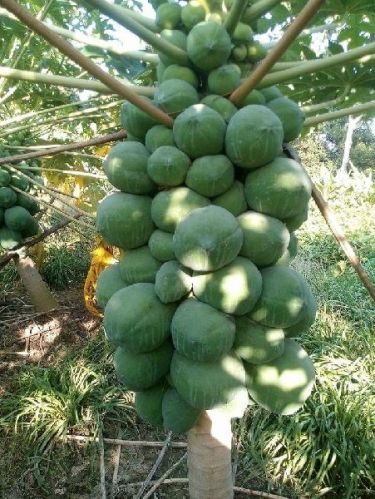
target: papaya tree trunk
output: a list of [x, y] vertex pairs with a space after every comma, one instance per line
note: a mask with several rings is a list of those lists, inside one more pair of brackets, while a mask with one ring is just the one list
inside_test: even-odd
[[203, 412], [197, 423], [188, 433], [188, 463], [189, 493], [191, 499], [233, 499], [233, 487], [231, 457], [231, 445], [232, 441], [231, 420], [217, 411], [212, 410]]
[[33, 260], [29, 257], [20, 257], [15, 260], [18, 273], [35, 309], [39, 312], [46, 313], [58, 307], [58, 303], [39, 273]]

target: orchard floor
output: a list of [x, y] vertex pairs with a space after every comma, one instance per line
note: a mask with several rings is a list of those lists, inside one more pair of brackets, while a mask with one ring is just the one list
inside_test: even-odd
[[[167, 434], [154, 431], [138, 419], [133, 407], [133, 396], [118, 385], [111, 365], [111, 353], [103, 337], [99, 322], [84, 309], [81, 290], [89, 259], [90, 244], [77, 239], [76, 235], [68, 231], [63, 238], [51, 239], [46, 245], [45, 263], [41, 271], [59, 300], [60, 309], [50, 316], [39, 316], [34, 313], [12, 267], [8, 266], [0, 272], [0, 436], [0, 497], [8, 499], [35, 498], [100, 498], [100, 446], [87, 440], [79, 442], [66, 439], [66, 435], [99, 436], [129, 440], [164, 441]], [[312, 206], [310, 220], [299, 232], [300, 251], [294, 265], [308, 280], [319, 303], [318, 318], [311, 330], [300, 338], [300, 342], [312, 356], [317, 370], [317, 387], [303, 409], [292, 417], [276, 417], [253, 405], [242, 420], [234, 423], [236, 485], [293, 498], [370, 498], [375, 496], [375, 389], [375, 312], [373, 304], [337, 246], [316, 209]], [[140, 486], [129, 488], [129, 483], [143, 482], [154, 464], [160, 449], [143, 447], [121, 447], [104, 442], [104, 463], [107, 497], [135, 498]], [[331, 201], [351, 240], [359, 251], [365, 267], [375, 282], [375, 229], [372, 224], [373, 190], [366, 196], [355, 191], [356, 185], [341, 191], [335, 186], [336, 196]], [[152, 498], [188, 498], [186, 485], [160, 486]], [[184, 455], [185, 449], [169, 448], [153, 479], [158, 478]], [[186, 477], [186, 462], [182, 461], [169, 478]], [[118, 462], [117, 485], [113, 487], [113, 476]], [[174, 435], [172, 441], [184, 441], [184, 435]]]
[[[131, 394], [121, 392], [111, 393], [112, 388], [105, 383], [105, 390], [99, 395], [110, 398], [119, 411], [106, 417], [100, 410], [100, 398], [86, 405], [82, 396], [86, 389], [101, 389], [97, 378], [90, 388], [90, 374], [94, 379], [97, 372], [90, 372], [95, 362], [99, 360], [99, 370], [111, 369], [109, 352], [103, 340], [99, 321], [91, 316], [85, 309], [81, 291], [76, 288], [55, 293], [60, 305], [60, 309], [50, 314], [36, 314], [19, 282], [15, 289], [0, 297], [1, 326], [0, 331], [0, 393], [6, 405], [2, 410], [2, 443], [0, 451], [0, 497], [8, 498], [53, 497], [86, 498], [101, 497], [100, 482], [100, 448], [97, 443], [60, 438], [49, 439], [42, 443], [46, 424], [54, 419], [58, 425], [59, 417], [69, 418], [69, 409], [81, 411], [75, 425], [73, 420], [67, 421], [66, 431], [69, 435], [90, 436], [102, 431], [104, 438], [116, 438], [140, 441], [165, 441], [168, 434], [154, 430], [138, 419], [132, 406], [133, 398]], [[153, 466], [161, 449], [144, 447], [122, 447], [104, 442], [104, 456], [107, 494], [111, 497], [134, 497]], [[153, 479], [154, 481], [185, 455], [186, 448], [169, 448]], [[188, 498], [186, 484], [160, 486], [155, 497]], [[250, 484], [262, 490], [279, 490], [278, 486], [267, 482], [262, 478], [255, 478]], [[15, 430], [16, 418], [26, 407], [27, 413], [25, 423], [28, 428]], [[185, 459], [170, 477], [176, 478], [188, 476]], [[37, 413], [42, 419], [46, 416], [45, 412], [53, 411], [47, 421], [31, 421]], [[185, 435], [174, 435], [172, 441], [186, 442]], [[112, 484], [116, 460], [118, 467], [116, 485]], [[27, 437], [36, 429], [35, 439], [29, 441]], [[68, 369], [68, 379], [64, 379], [67, 363], [72, 369]], [[63, 404], [56, 409], [55, 404], [64, 399]], [[65, 381], [71, 382], [69, 387], [63, 387]], [[85, 409], [96, 414], [85, 414]], [[73, 395], [74, 388], [81, 392]], [[246, 497], [239, 493], [235, 497]], [[59, 380], [54, 379], [58, 372]]]

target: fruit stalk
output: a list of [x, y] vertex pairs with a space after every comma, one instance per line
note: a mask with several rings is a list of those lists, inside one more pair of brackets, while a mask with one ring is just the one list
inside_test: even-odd
[[178, 63], [184, 65], [189, 65], [189, 60], [186, 52], [163, 39], [157, 36], [151, 31], [143, 26], [130, 16], [121, 8], [115, 5], [109, 3], [104, 0], [87, 0], [87, 3], [95, 7], [103, 13], [123, 26], [133, 33], [139, 36], [143, 40], [152, 45], [155, 49], [172, 58]]
[[239, 103], [253, 90], [285, 52], [292, 43], [301, 32], [306, 25], [316, 13], [324, 2], [324, 0], [310, 0], [301, 11], [291, 24], [278, 43], [268, 54], [249, 77], [231, 94], [230, 99], [234, 104]]
[[231, 451], [232, 435], [230, 419], [217, 411], [212, 410], [210, 411], [204, 411], [197, 423], [188, 433], [188, 461], [189, 491], [191, 499], [231, 499], [233, 496], [233, 486], [231, 460]]
[[170, 127], [174, 120], [165, 113], [160, 110], [150, 102], [139, 97], [133, 89], [114, 78], [88, 58], [83, 55], [68, 42], [56, 34], [45, 25], [34, 17], [26, 10], [20, 6], [13, 0], [2, 0], [2, 4], [28, 27], [40, 35], [81, 67], [97, 78], [103, 83], [114, 91], [128, 100], [154, 118], [158, 121]]
[[229, 34], [233, 33], [239, 21], [241, 16], [244, 9], [247, 4], [247, 0], [235, 0], [224, 23], [224, 26]]

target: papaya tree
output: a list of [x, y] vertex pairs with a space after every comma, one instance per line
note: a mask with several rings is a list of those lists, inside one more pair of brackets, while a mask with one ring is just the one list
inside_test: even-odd
[[[102, 167], [114, 190], [97, 207], [96, 230], [109, 244], [120, 248], [120, 260], [101, 273], [97, 287], [97, 302], [104, 310], [104, 330], [114, 349], [113, 361], [117, 375], [128, 389], [136, 392], [135, 407], [140, 417], [150, 424], [177, 432], [188, 432], [189, 458], [189, 488], [191, 498], [232, 498], [230, 420], [242, 416], [250, 400], [276, 414], [291, 415], [300, 409], [312, 391], [315, 375], [313, 363], [298, 341], [298, 336], [309, 329], [316, 316], [316, 301], [305, 279], [289, 266], [297, 251], [296, 230], [305, 222], [312, 191], [311, 180], [288, 146], [307, 127], [324, 120], [374, 109], [371, 93], [375, 47], [372, 32], [375, 9], [372, 3], [316, 0], [289, 2], [274, 0], [191, 1], [186, 3], [155, 2], [155, 20], [106, 0], [88, 0], [78, 3], [90, 12], [97, 11], [135, 33], [151, 47], [142, 53], [121, 54], [123, 61], [133, 61], [136, 56], [149, 68], [147, 85], [137, 85], [139, 75], [119, 81], [65, 41], [72, 38], [97, 48], [102, 58], [112, 58], [116, 48], [37, 21], [12, 0], [0, 0], [1, 5], [100, 81], [74, 79], [64, 80], [57, 76], [0, 67], [0, 76], [88, 88], [119, 95], [127, 100], [121, 107], [120, 123], [128, 137], [111, 148]], [[321, 112], [339, 107], [343, 108], [332, 113]]]

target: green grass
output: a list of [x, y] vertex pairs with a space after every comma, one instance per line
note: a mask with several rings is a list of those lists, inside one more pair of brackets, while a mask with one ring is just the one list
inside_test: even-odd
[[[72, 353], [55, 364], [48, 367], [28, 366], [20, 370], [10, 391], [3, 396], [0, 425], [6, 428], [14, 428], [15, 433], [23, 432], [39, 452], [43, 452], [54, 439], [63, 437], [70, 431], [78, 428], [87, 430], [91, 434], [97, 435], [99, 422], [105, 417], [109, 420], [122, 417], [126, 419], [133, 411], [131, 403], [133, 398], [127, 393], [122, 391], [115, 378], [111, 364], [109, 346], [102, 335], [88, 343], [83, 350]], [[18, 394], [14, 398], [14, 389]]]

